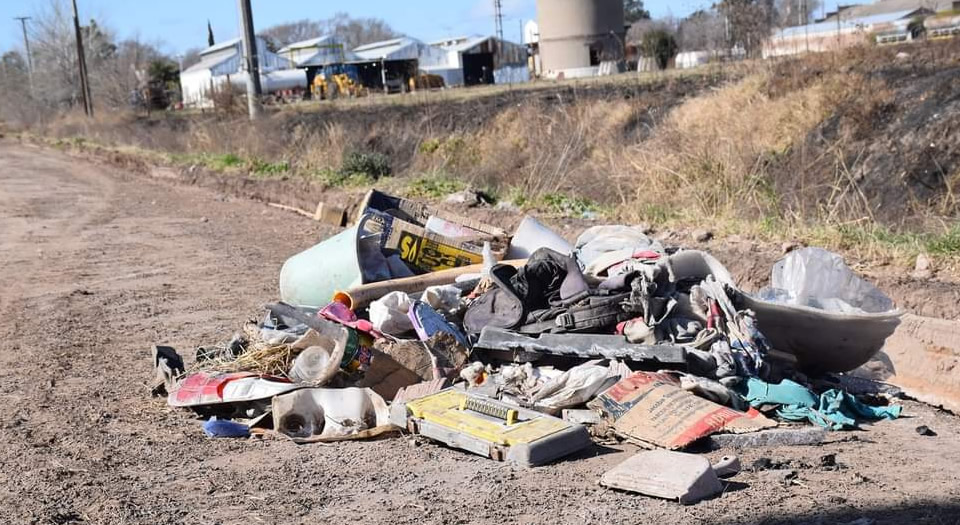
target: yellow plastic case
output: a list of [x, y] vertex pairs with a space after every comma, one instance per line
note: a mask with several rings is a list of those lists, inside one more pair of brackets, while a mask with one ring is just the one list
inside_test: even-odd
[[589, 446], [591, 442], [587, 430], [582, 425], [570, 423], [549, 415], [511, 405], [453, 388], [411, 401], [393, 404], [391, 408], [391, 422], [414, 433], [442, 442], [452, 447], [465, 450], [500, 461], [509, 461], [525, 466], [541, 465]]

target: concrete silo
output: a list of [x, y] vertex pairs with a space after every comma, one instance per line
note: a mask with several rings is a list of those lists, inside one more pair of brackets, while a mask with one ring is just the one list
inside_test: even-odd
[[542, 71], [545, 76], [555, 78], [561, 75], [566, 78], [596, 75], [602, 62], [623, 60], [623, 41], [625, 34], [624, 0], [537, 0], [539, 30], [539, 48]]

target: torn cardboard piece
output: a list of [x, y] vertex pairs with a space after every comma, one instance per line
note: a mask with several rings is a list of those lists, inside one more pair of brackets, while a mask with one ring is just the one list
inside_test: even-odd
[[613, 430], [622, 437], [642, 445], [662, 447], [674, 450], [681, 449], [702, 438], [717, 432], [746, 433], [778, 426], [776, 422], [764, 417], [759, 411], [740, 412], [699, 397], [680, 388], [678, 381], [669, 374], [637, 372], [613, 386], [588, 404], [589, 408], [601, 411], [607, 419], [613, 420]]

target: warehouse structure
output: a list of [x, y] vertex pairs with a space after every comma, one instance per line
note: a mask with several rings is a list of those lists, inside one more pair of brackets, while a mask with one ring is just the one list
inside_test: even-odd
[[447, 59], [446, 51], [409, 37], [402, 37], [390, 40], [368, 44], [355, 48], [353, 51], [357, 58], [355, 62], [360, 83], [369, 88], [383, 89], [388, 92], [401, 92], [408, 89], [410, 79], [416, 77], [421, 70], [429, 72], [436, 69], [444, 69]]
[[542, 76], [549, 78], [570, 78], [594, 76], [600, 73], [604, 64], [620, 62], [624, 59], [625, 17], [623, 0], [537, 0], [538, 26], [537, 45], [540, 56], [539, 62]]
[[498, 42], [494, 36], [472, 36], [443, 39], [429, 44], [444, 51], [446, 55], [443, 65], [430, 68], [422, 68], [428, 73], [442, 76], [447, 86], [474, 85], [524, 81], [530, 79], [526, 67], [527, 50], [522, 46], [508, 41]]
[[[241, 40], [236, 38], [208, 48], [200, 53], [201, 61], [181, 72], [180, 79], [184, 103], [186, 107], [204, 108], [213, 107], [215, 95], [219, 90], [244, 88], [247, 82]], [[289, 90], [304, 90], [307, 86], [306, 76], [304, 70], [292, 69], [293, 63], [275, 53], [270, 52], [262, 38], [257, 38], [257, 42], [262, 92], [266, 94]]]
[[334, 64], [341, 64], [355, 61], [359, 59], [340, 38], [332, 35], [327, 35], [288, 45], [277, 52], [280, 57], [285, 58], [298, 67], [317, 67]]
[[[356, 78], [359, 66], [351, 65], [361, 62], [361, 58], [351, 51], [340, 37], [327, 35], [291, 44], [279, 50], [278, 55], [291, 61], [293, 65], [305, 72], [307, 85], [312, 87], [317, 76], [323, 74], [346, 74], [351, 78]], [[308, 91], [307, 96], [312, 96], [312, 91]]]

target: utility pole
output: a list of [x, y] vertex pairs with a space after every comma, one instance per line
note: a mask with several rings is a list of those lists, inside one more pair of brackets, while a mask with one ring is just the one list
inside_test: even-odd
[[87, 71], [81, 31], [76, 0], [72, 0], [73, 17], [78, 58], [78, 67], [85, 114], [89, 117], [93, 117], [93, 108]]
[[33, 75], [33, 69], [32, 56], [29, 43], [28, 33], [26, 27], [26, 21], [31, 19], [31, 17], [15, 17], [15, 19], [21, 22], [28, 69], [28, 79], [30, 88], [31, 98], [33, 95], [34, 88]]
[[[500, 59], [504, 49], [503, 17], [502, 10], [502, 0], [494, 0], [497, 44], [499, 49], [495, 56]], [[496, 69], [498, 65], [495, 61], [494, 68]]]
[[251, 121], [259, 118], [261, 112], [260, 103], [261, 90], [260, 79], [260, 71], [258, 57], [258, 47], [255, 34], [250, 0], [238, 0], [242, 26], [241, 39], [248, 78], [247, 83], [247, 94], [249, 117]]

